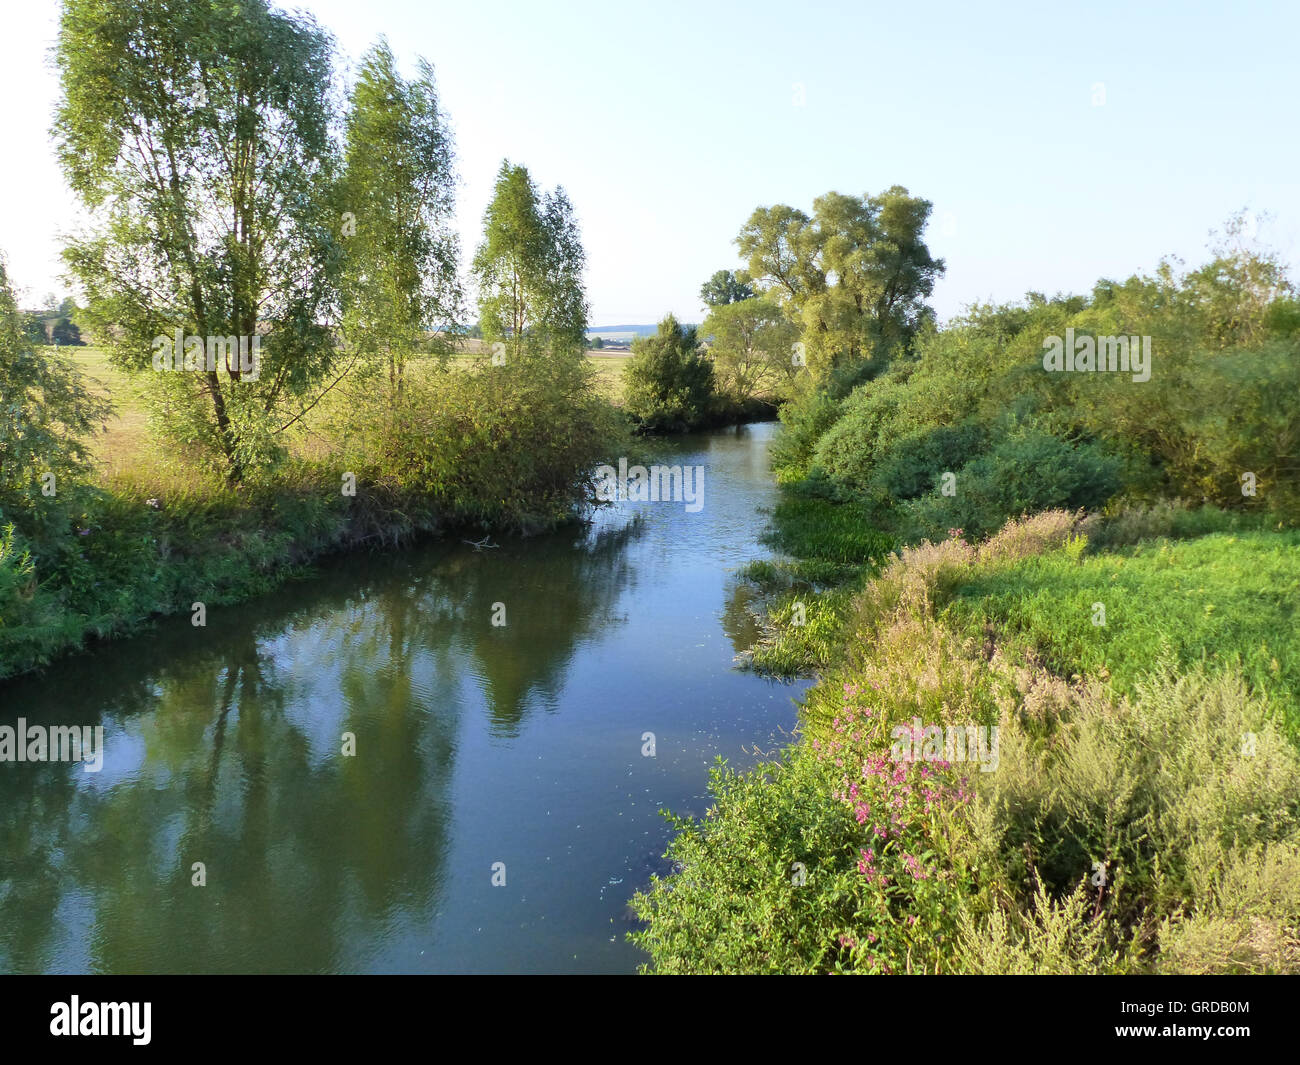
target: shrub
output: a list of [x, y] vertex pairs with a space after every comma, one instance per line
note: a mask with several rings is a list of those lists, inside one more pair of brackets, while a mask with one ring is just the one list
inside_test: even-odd
[[1087, 975], [1132, 973], [1137, 965], [1131, 945], [1115, 943], [1121, 938], [1112, 921], [1096, 919], [1086, 878], [1070, 894], [1053, 898], [1040, 881], [1028, 902], [1002, 897], [986, 913], [969, 906], [960, 915], [957, 948], [959, 972], [975, 975]]
[[819, 438], [841, 415], [841, 403], [823, 390], [806, 387], [780, 408], [781, 429], [771, 444], [772, 469], [781, 483], [793, 483], [808, 475], [813, 453]]
[[931, 494], [903, 505], [907, 539], [942, 536], [947, 529], [957, 526], [976, 538], [994, 534], [1008, 519], [1056, 508], [1074, 509], [1099, 507], [1121, 488], [1121, 463], [1096, 444], [1073, 445], [1045, 433], [1029, 430], [1010, 436], [956, 472], [955, 495], [944, 496], [937, 486]]
[[842, 416], [822, 434], [813, 452], [810, 469], [819, 469], [840, 487], [854, 493], [862, 493], [867, 490], [876, 467], [897, 435], [906, 428], [900, 410], [908, 397], [908, 386], [888, 375], [861, 387], [845, 402]]
[[1077, 689], [1058, 718], [1044, 724], [1009, 711], [1001, 721], [999, 770], [981, 777], [970, 812], [981, 868], [996, 869], [1000, 889], [1027, 906], [1031, 899], [1017, 892], [1019, 885], [1040, 883], [1052, 898], [1065, 899], [1083, 888], [1092, 901], [1090, 920], [1107, 919], [1137, 948], [1155, 956], [1158, 927], [1213, 901], [1217, 889], [1242, 855], [1272, 843], [1300, 844], [1300, 759], [1274, 720], [1267, 703], [1249, 695], [1242, 680], [1228, 672], [1211, 674], [1199, 667], [1180, 678], [1165, 663], [1139, 684], [1135, 698], [1115, 701], [1098, 685]]
[[1185, 918], [1180, 915], [1166, 918], [1159, 929], [1157, 971], [1164, 973], [1201, 974], [1276, 974], [1300, 972], [1300, 844], [1292, 840], [1245, 848], [1230, 854], [1206, 897], [1198, 898]]
[[1090, 516], [1083, 525], [1094, 548], [1110, 549], [1133, 545], [1145, 540], [1161, 538], [1188, 539], [1219, 532], [1240, 531], [1262, 527], [1267, 521], [1263, 514], [1224, 510], [1211, 504], [1193, 508], [1182, 500], [1157, 500], [1147, 503], [1132, 503], [1119, 507], [1112, 513], [1099, 512]]
[[866, 489], [871, 497], [889, 503], [915, 498], [933, 490], [943, 472], [961, 469], [986, 448], [988, 435], [985, 427], [972, 421], [956, 426], [939, 426], [912, 432], [886, 447], [869, 478]]
[[342, 448], [345, 460], [358, 476], [383, 487], [396, 499], [426, 498], [447, 523], [535, 530], [572, 517], [577, 509], [591, 501], [591, 470], [623, 441], [623, 423], [616, 411], [594, 391], [587, 365], [523, 363], [409, 376], [400, 396], [383, 395], [357, 406]]
[[945, 769], [922, 765], [886, 769], [876, 762], [851, 761], [802, 746], [746, 774], [721, 765], [712, 772], [710, 787], [715, 804], [703, 821], [672, 819], [679, 832], [668, 850], [678, 871], [634, 896], [632, 908], [648, 926], [631, 937], [652, 955], [656, 973], [726, 973], [935, 972], [943, 969], [971, 877], [959, 859], [963, 837], [954, 828], [952, 810], [966, 800], [962, 784]]
[[624, 371], [625, 405], [628, 412], [646, 429], [652, 431], [682, 431], [705, 423], [712, 415], [715, 403], [714, 369], [711, 361], [699, 352], [695, 327], [682, 327], [671, 314], [658, 324], [656, 336], [635, 338], [631, 356]]

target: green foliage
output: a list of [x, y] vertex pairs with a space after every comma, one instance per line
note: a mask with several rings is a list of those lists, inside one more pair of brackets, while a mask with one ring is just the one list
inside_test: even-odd
[[720, 270], [715, 272], [701, 288], [700, 293], [701, 300], [708, 308], [715, 309], [734, 303], [754, 298], [755, 292], [750, 284], [748, 275], [743, 271], [738, 273], [727, 270]]
[[47, 345], [50, 340], [44, 319], [39, 312], [26, 312], [22, 317], [22, 335], [27, 342], [35, 346]]
[[736, 240], [758, 290], [778, 301], [802, 328], [809, 369], [817, 381], [824, 381], [836, 368], [871, 361], [885, 362], [906, 348], [912, 336], [931, 316], [925, 303], [945, 265], [932, 257], [922, 237], [932, 204], [911, 196], [902, 186], [894, 186], [877, 196], [851, 196], [830, 192], [814, 200], [812, 216], [784, 204], [756, 209]]
[[0, 259], [0, 524], [15, 525], [41, 546], [67, 531], [67, 507], [72, 504], [90, 467], [89, 440], [110, 411], [107, 403], [92, 394], [75, 366], [54, 349], [34, 347], [26, 337], [21, 316], [17, 310], [4, 262]]
[[777, 597], [767, 611], [762, 638], [741, 659], [743, 665], [768, 676], [785, 677], [806, 676], [834, 660], [842, 647], [844, 622], [852, 604], [852, 586], [835, 587], [810, 595], [814, 584], [840, 582], [857, 578], [862, 570], [854, 566], [851, 577], [844, 574], [841, 566], [830, 572], [824, 566], [820, 568], [803, 566], [787, 570], [782, 576], [802, 586], [800, 590]]
[[[1165, 649], [1181, 669], [1203, 662], [1219, 668], [1229, 666], [1248, 680], [1255, 692], [1266, 694], [1293, 729], [1300, 729], [1300, 538], [1300, 532], [1216, 534], [1182, 542], [1155, 541], [1115, 554], [1089, 555], [1076, 562], [1062, 554], [1046, 554], [1010, 568], [995, 566], [976, 571], [962, 585], [951, 606], [953, 622], [975, 632], [990, 622], [999, 628], [1007, 644], [1032, 653], [1047, 667], [1060, 676], [1083, 675], [1105, 678], [1119, 692], [1133, 696], [1154, 655]], [[1094, 625], [1094, 602], [1105, 606], [1105, 625]]]
[[1265, 511], [1229, 511], [1208, 504], [1194, 508], [1180, 500], [1157, 500], [1150, 503], [1130, 503], [1090, 515], [1085, 523], [1091, 543], [1097, 548], [1110, 549], [1134, 545], [1144, 540], [1163, 539], [1188, 539], [1220, 532], [1258, 531], [1273, 524]]
[[[21, 323], [0, 270], [0, 552], [0, 677], [32, 668], [88, 637], [131, 632], [151, 616], [263, 593], [326, 551], [470, 523], [523, 531], [551, 526], [592, 502], [588, 470], [622, 441], [625, 419], [599, 396], [582, 351], [587, 309], [582, 284], [583, 252], [572, 207], [562, 190], [540, 197], [523, 169], [504, 166], [476, 264], [485, 336], [510, 339], [515, 351], [506, 366], [451, 373], [437, 359], [406, 365], [412, 354], [447, 350], [459, 316], [451, 143], [428, 64], [404, 81], [383, 41], [365, 57], [345, 116], [334, 95], [332, 39], [307, 15], [280, 12], [265, 1], [140, 4], [122, 0], [66, 0], [55, 55], [62, 88], [52, 133], [64, 171], [91, 224], [65, 248], [66, 263], [88, 297], [87, 315], [117, 367], [142, 373], [151, 427], [161, 432], [180, 476], [165, 490], [130, 476], [83, 486], [90, 459], [84, 439], [109, 413], [56, 352], [32, 350], [33, 318]], [[74, 341], [74, 305], [49, 298], [39, 321], [56, 320], [56, 339]], [[175, 335], [183, 335], [181, 372], [157, 372]], [[229, 359], [242, 341], [261, 356], [252, 368]], [[358, 475], [355, 496], [339, 492], [342, 472]], [[55, 475], [56, 496], [38, 493], [46, 473]], [[384, 369], [393, 388], [374, 389], [374, 371]], [[299, 459], [288, 446], [310, 425]]]
[[50, 331], [50, 338], [53, 344], [60, 346], [84, 346], [85, 342], [81, 336], [80, 328], [67, 317], [60, 317], [55, 322]]
[[[656, 974], [723, 973], [935, 972], [942, 969], [972, 877], [961, 864], [949, 806], [960, 804], [958, 784], [923, 780], [917, 767], [898, 778], [864, 773], [852, 799], [831, 797], [847, 787], [844, 769], [803, 745], [745, 774], [720, 764], [711, 775], [712, 808], [701, 822], [672, 818], [679, 832], [667, 853], [679, 870], [634, 898], [631, 905], [648, 927], [630, 937], [652, 955]], [[879, 822], [883, 839], [854, 815], [864, 804], [895, 815]], [[932, 803], [922, 798], [923, 788], [942, 789], [943, 799]]]
[[814, 449], [818, 440], [839, 418], [842, 408], [841, 403], [822, 390], [805, 387], [781, 407], [779, 417], [783, 428], [773, 441], [771, 451], [773, 471], [781, 483], [794, 483], [808, 476]]
[[656, 334], [650, 337], [637, 337], [632, 343], [632, 355], [624, 372], [626, 410], [648, 431], [681, 431], [705, 424], [714, 413], [716, 404], [714, 367], [711, 361], [700, 352], [696, 329], [692, 326], [683, 326], [670, 314], [659, 323]]
[[712, 309], [699, 331], [709, 344], [709, 354], [713, 361], [719, 391], [734, 400], [742, 403], [760, 395], [772, 397], [787, 391], [798, 369], [793, 362], [793, 346], [798, 335], [797, 329], [774, 302], [766, 299], [751, 298], [719, 304]]
[[[1291, 399], [1300, 389], [1300, 333], [1294, 326], [1295, 293], [1277, 256], [1246, 244], [1237, 218], [1209, 264], [1187, 272], [1163, 262], [1153, 275], [1098, 283], [1089, 297], [1028, 295], [1022, 304], [977, 305], [939, 330], [924, 322], [912, 333], [910, 348], [880, 372], [872, 362], [843, 365], [796, 389], [782, 412], [783, 431], [773, 447], [774, 467], [782, 483], [800, 483], [827, 498], [869, 502], [875, 523], [906, 540], [940, 536], [951, 526], [984, 536], [1015, 515], [1048, 507], [1159, 506], [1162, 500], [1191, 500], [1226, 511], [1257, 514], [1252, 526], [1300, 521], [1300, 408]], [[1045, 343], [1073, 331], [1076, 338], [1149, 337], [1150, 379], [1135, 381], [1133, 373], [1046, 373]], [[779, 286], [811, 270], [810, 219], [772, 209], [753, 238], [779, 231], [768, 275]], [[955, 496], [938, 494], [942, 474], [956, 473]]]
[[457, 275], [458, 241], [452, 225], [455, 181], [450, 134], [439, 108], [432, 65], [421, 59], [418, 77], [409, 82], [401, 78], [388, 43], [382, 39], [364, 56], [347, 116], [345, 162], [339, 198], [355, 227], [343, 243], [344, 263], [341, 284], [344, 334], [353, 350], [386, 367], [391, 388], [400, 385], [406, 360], [427, 347], [426, 332], [436, 329], [443, 337], [459, 319], [461, 295]]
[[1056, 508], [1072, 509], [1098, 507], [1114, 495], [1121, 486], [1121, 463], [1095, 444], [1072, 445], [1048, 434], [1030, 430], [1008, 435], [989, 452], [971, 461], [955, 473], [955, 495], [944, 495], [938, 483], [929, 494], [901, 507], [909, 539], [941, 538], [948, 529], [957, 528], [979, 538], [993, 533], [1010, 518]]
[[805, 674], [834, 661], [842, 646], [844, 624], [857, 586], [888, 559], [895, 541], [871, 526], [865, 507], [850, 505], [837, 506], [814, 496], [792, 492], [777, 505], [765, 542], [790, 557], [753, 564], [744, 574], [770, 597], [763, 637], [747, 656], [747, 666], [778, 677]]
[[70, 631], [76, 634], [76, 622], [62, 615], [57, 602], [37, 583], [35, 562], [13, 524], [0, 528], [0, 678], [9, 672], [12, 662], [33, 663], [45, 661], [68, 641]]
[[200, 336], [262, 338], [259, 373], [225, 364], [203, 372], [170, 373], [164, 396], [186, 405], [180, 442], [209, 450], [232, 481], [280, 455], [274, 438], [328, 373], [334, 361], [333, 338], [323, 324], [336, 296], [338, 218], [333, 209], [336, 151], [331, 132], [331, 39], [307, 16], [279, 12], [263, 0], [140, 5], [132, 0], [65, 0], [54, 54], [62, 91], [52, 128], [64, 174], [91, 219], [89, 230], [66, 244], [64, 261], [87, 295], [87, 317], [122, 368], [146, 370], [158, 354], [155, 337]]
[[[1246, 861], [1266, 853], [1294, 855], [1300, 842], [1300, 758], [1278, 729], [1265, 703], [1250, 697], [1241, 681], [1230, 674], [1208, 675], [1198, 667], [1181, 679], [1164, 667], [1142, 680], [1132, 698], [1115, 703], [1095, 689], [1084, 687], [1068, 694], [1048, 720], [1019, 717], [1003, 719], [999, 770], [985, 775], [970, 817], [978, 852], [970, 858], [987, 871], [989, 895], [1008, 900], [1003, 912], [1027, 909], [1024, 885], [1041, 885], [1046, 896], [1063, 901], [1084, 892], [1092, 903], [1087, 917], [1137, 968], [1183, 971], [1178, 954], [1162, 957], [1162, 941], [1176, 940], [1187, 917], [1222, 910], [1222, 888]], [[1300, 889], [1294, 884], [1270, 900], [1240, 898], [1245, 904], [1267, 902], [1256, 912], [1271, 937], [1293, 935]], [[1297, 971], [1300, 957], [1293, 949], [1275, 971]], [[1235, 971], [1231, 964], [1213, 971]]]
[[560, 362], [539, 364], [520, 363], [425, 374], [410, 378], [399, 400], [356, 398], [340, 446], [348, 465], [398, 498], [427, 498], [446, 523], [535, 531], [572, 518], [577, 509], [593, 500], [590, 471], [621, 442], [623, 419], [596, 390], [593, 371], [584, 363]]
[[956, 426], [937, 426], [912, 432], [894, 442], [883, 452], [880, 460], [871, 472], [866, 488], [867, 497], [877, 500], [901, 501], [916, 498], [933, 490], [943, 472], [961, 469], [987, 448], [988, 430], [980, 424], [968, 421]]
[[[1058, 511], [1011, 523], [980, 546], [959, 538], [904, 549], [845, 607], [839, 653], [805, 699], [801, 738], [776, 760], [743, 774], [720, 766], [710, 783], [714, 804], [701, 822], [682, 821], [669, 851], [677, 870], [637, 896], [633, 905], [647, 926], [631, 938], [649, 952], [654, 972], [1256, 973], [1300, 971], [1296, 920], [1300, 910], [1300, 760], [1287, 734], [1298, 678], [1258, 648], [1264, 633], [1295, 632], [1296, 534], [1215, 535], [1187, 544], [1156, 543], [1145, 554], [1092, 555], [1073, 515]], [[997, 725], [978, 767], [900, 758], [890, 742], [916, 716], [926, 725]], [[1085, 640], [1073, 615], [1090, 625], [1090, 598], [1103, 585], [1112, 599], [1126, 580], [1143, 591], [1125, 593], [1118, 633], [1109, 625]], [[1066, 647], [1052, 645], [1055, 634], [1072, 628]], [[1212, 591], [1217, 610], [1198, 602]]]
[[886, 558], [896, 545], [894, 540], [871, 525], [867, 508], [852, 504], [838, 506], [821, 499], [791, 494], [781, 501], [774, 512], [771, 531], [765, 536], [765, 542], [780, 551], [804, 559], [815, 559], [859, 565], [874, 565]]
[[908, 412], [912, 396], [905, 378], [896, 373], [891, 373], [856, 391], [844, 402], [841, 415], [819, 438], [812, 455], [811, 470], [821, 473], [840, 490], [847, 493], [863, 495], [867, 492], [876, 469], [896, 442], [913, 429], [914, 420]]
[[485, 341], [506, 344], [509, 359], [517, 362], [535, 356], [583, 357], [588, 310], [582, 279], [585, 258], [572, 206], [563, 189], [541, 194], [524, 167], [510, 164], [506, 159], [502, 164], [484, 222], [484, 238], [473, 260], [472, 273], [478, 287], [480, 324]]

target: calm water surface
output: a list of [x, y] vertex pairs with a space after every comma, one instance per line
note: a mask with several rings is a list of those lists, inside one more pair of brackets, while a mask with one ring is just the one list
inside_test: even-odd
[[[479, 551], [458, 542], [383, 555], [348, 555], [260, 602], [209, 610], [207, 628], [192, 628], [188, 615], [160, 622], [155, 632], [59, 662], [43, 675], [0, 687], [0, 721], [104, 726], [104, 765], [98, 774], [64, 764], [0, 764], [0, 971], [95, 972], [631, 972], [645, 957], [627, 942], [629, 897], [658, 871], [670, 833], [659, 811], [703, 813], [707, 768], [719, 754], [740, 765], [785, 741], [801, 689], [735, 671], [731, 660], [753, 637], [734, 570], [766, 552], [756, 543], [775, 495], [766, 460], [771, 424], [686, 437], [665, 445], [665, 460], [705, 467], [704, 508], [688, 514], [683, 503], [625, 503], [600, 514], [591, 527]], [[207, 886], [191, 886], [195, 861], [205, 865]], [[344, 733], [355, 734], [355, 757], [341, 755]], [[505, 863], [505, 886], [493, 886], [493, 865]], [[655, 757], [642, 756], [646, 732], [655, 734]], [[491, 624], [497, 603], [504, 604], [506, 625]]]

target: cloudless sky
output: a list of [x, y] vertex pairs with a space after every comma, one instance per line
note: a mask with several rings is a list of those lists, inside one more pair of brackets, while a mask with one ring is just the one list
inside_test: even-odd
[[[1210, 233], [1238, 209], [1274, 216], [1258, 226], [1259, 237], [1294, 265], [1300, 260], [1300, 2], [1035, 3], [717, 2], [350, 0], [306, 0], [297, 4], [333, 33], [349, 72], [375, 37], [385, 34], [409, 75], [419, 54], [435, 64], [442, 103], [454, 127], [459, 175], [458, 222], [468, 263], [501, 158], [525, 164], [539, 183], [566, 187], [584, 230], [593, 325], [652, 322], [670, 310], [686, 321], [700, 320], [699, 286], [715, 269], [738, 267], [733, 239], [755, 206], [783, 202], [811, 211], [812, 198], [827, 191], [874, 193], [898, 183], [935, 203], [928, 242], [948, 266], [932, 301], [942, 318], [977, 300], [1020, 298], [1027, 290], [1088, 292], [1096, 278], [1151, 270], [1165, 254], [1202, 261]], [[53, 0], [0, 0], [1, 249], [8, 255], [11, 279], [33, 297], [63, 291], [56, 234], [76, 223], [76, 211], [46, 137], [58, 85], [47, 60], [60, 6]]]

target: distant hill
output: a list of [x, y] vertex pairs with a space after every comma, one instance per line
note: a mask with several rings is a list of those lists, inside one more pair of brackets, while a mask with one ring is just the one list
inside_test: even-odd
[[626, 324], [589, 327], [586, 332], [588, 336], [597, 336], [608, 337], [615, 336], [622, 337], [654, 335], [658, 326], [651, 324]]
[[[657, 324], [651, 323], [649, 324], [626, 324], [589, 327], [586, 332], [588, 336], [595, 336], [629, 338], [635, 336], [653, 336], [657, 330]], [[690, 325], [699, 323], [683, 323], [683, 325]]]

